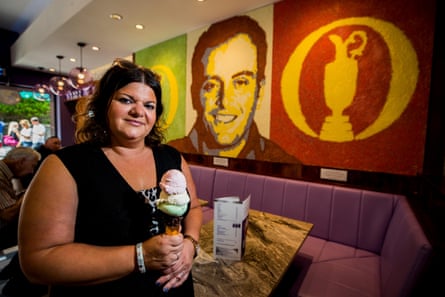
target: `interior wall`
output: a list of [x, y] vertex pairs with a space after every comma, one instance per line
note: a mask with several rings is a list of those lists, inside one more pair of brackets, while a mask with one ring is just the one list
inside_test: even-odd
[[[312, 180], [316, 181], [342, 184], [392, 192], [417, 195], [419, 188], [419, 178], [423, 179], [426, 175], [438, 188], [441, 180], [443, 180], [445, 168], [444, 157], [445, 149], [444, 114], [443, 101], [445, 97], [442, 86], [443, 82], [440, 72], [445, 65], [443, 56], [444, 48], [443, 44], [444, 32], [439, 23], [443, 22], [440, 17], [436, 17], [436, 27], [434, 31], [434, 54], [432, 62], [431, 96], [429, 102], [427, 141], [425, 145], [424, 164], [424, 173], [416, 177], [396, 174], [355, 170], [348, 170], [348, 180], [344, 182], [320, 179], [320, 166], [303, 165], [301, 169], [291, 164], [284, 164], [277, 162], [267, 162], [228, 158], [227, 167], [236, 169], [292, 178]], [[61, 131], [65, 146], [72, 144], [74, 126], [71, 120], [71, 113], [74, 107], [64, 103], [61, 108]], [[192, 154], [185, 154], [186, 158], [193, 163], [205, 164], [209, 166], [221, 166], [215, 165], [213, 156], [208, 156]], [[16, 75], [17, 83], [22, 83], [26, 81], [32, 84], [39, 81], [39, 77], [33, 71], [19, 70], [24, 73], [25, 80], [21, 80], [22, 74]], [[443, 5], [440, 1], [436, 1], [437, 5], [436, 16], [443, 15]], [[0, 48], [9, 53], [9, 45], [2, 42]], [[4, 32], [0, 32], [3, 42], [4, 38]], [[2, 61], [5, 61], [5, 55], [2, 55]]]

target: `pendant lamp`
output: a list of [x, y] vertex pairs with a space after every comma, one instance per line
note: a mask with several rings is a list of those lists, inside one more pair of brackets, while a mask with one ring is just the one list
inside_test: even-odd
[[42, 83], [38, 83], [40, 84], [36, 84], [33, 88], [33, 98], [36, 100], [41, 101], [45, 101], [48, 99], [49, 95], [49, 87], [46, 85]]
[[[34, 85], [32, 92], [33, 92], [33, 97], [35, 100], [42, 101], [46, 101], [50, 99], [50, 94], [49, 88], [46, 84], [42, 83], [37, 83], [39, 84]], [[45, 68], [41, 67], [39, 67], [37, 68], [41, 71]]]
[[65, 57], [61, 55], [56, 55], [57, 59], [59, 59], [59, 75], [57, 76], [52, 77], [49, 82], [49, 88], [52, 93], [57, 96], [66, 96], [70, 89], [70, 87], [68, 83], [68, 79], [61, 74], [61, 60]]
[[86, 91], [90, 89], [93, 85], [93, 79], [92, 75], [87, 69], [83, 67], [83, 59], [82, 52], [83, 54], [83, 49], [86, 45], [86, 43], [82, 42], [78, 42], [77, 45], [79, 46], [80, 50], [80, 66], [72, 69], [69, 74], [69, 80], [72, 87], [79, 90]]

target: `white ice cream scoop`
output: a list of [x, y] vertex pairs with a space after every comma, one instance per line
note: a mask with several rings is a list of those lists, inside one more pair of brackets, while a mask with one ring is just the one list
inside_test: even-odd
[[181, 171], [176, 169], [171, 169], [166, 172], [162, 177], [159, 185], [161, 189], [160, 197], [157, 201], [157, 205], [158, 209], [167, 214], [173, 216], [182, 216], [186, 212], [187, 208], [190, 198], [187, 192], [186, 185], [186, 181], [185, 177]]

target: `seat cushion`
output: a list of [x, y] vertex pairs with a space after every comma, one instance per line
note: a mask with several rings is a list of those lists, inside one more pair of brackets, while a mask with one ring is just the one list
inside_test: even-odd
[[308, 236], [298, 252], [311, 256], [314, 262], [319, 262], [335, 260], [349, 258], [353, 258], [372, 257], [377, 255], [371, 252], [364, 250], [358, 249], [353, 247], [338, 243], [326, 240], [312, 236]]
[[312, 263], [301, 286], [297, 296], [305, 297], [312, 296], [347, 297], [377, 297], [381, 296], [380, 291], [380, 258], [374, 254], [374, 256], [326, 261], [316, 263]]

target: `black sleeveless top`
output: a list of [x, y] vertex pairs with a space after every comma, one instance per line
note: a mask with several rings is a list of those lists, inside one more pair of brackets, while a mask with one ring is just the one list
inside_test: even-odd
[[[147, 239], [154, 235], [164, 233], [165, 229], [162, 220], [162, 213], [156, 209], [154, 201], [159, 198], [160, 190], [159, 186], [139, 192], [134, 191], [131, 187], [107, 158], [100, 147], [89, 144], [78, 144], [61, 149], [56, 153], [76, 181], [78, 194], [78, 206], [75, 230], [75, 242], [104, 246], [134, 245]], [[143, 275], [136, 271], [122, 279], [102, 284], [87, 286], [52, 286], [50, 290], [50, 297], [61, 296], [65, 297], [74, 296], [120, 296], [124, 297], [139, 296], [194, 296], [191, 275], [181, 287], [171, 290], [166, 294], [162, 292], [162, 287], [156, 287], [155, 282], [160, 275], [157, 271], [149, 271]], [[164, 172], [170, 169], [181, 169], [181, 161], [180, 152], [167, 144], [152, 148], [155, 161], [158, 186]]]

